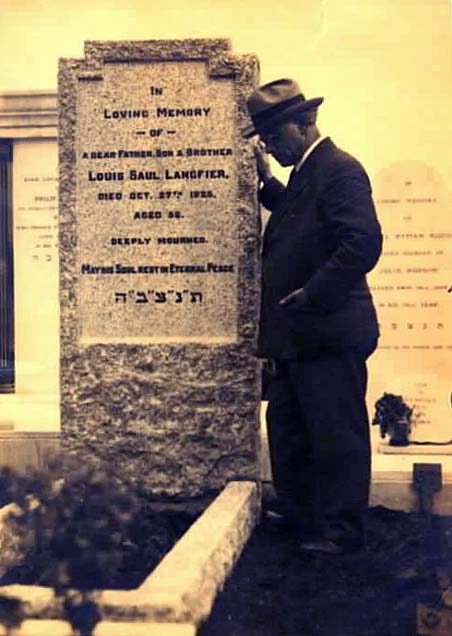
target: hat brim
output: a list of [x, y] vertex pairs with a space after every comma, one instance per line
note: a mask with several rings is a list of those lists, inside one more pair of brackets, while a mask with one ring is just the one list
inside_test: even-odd
[[290, 106], [286, 109], [275, 116], [268, 118], [264, 125], [256, 127], [254, 123], [246, 127], [242, 132], [242, 136], [247, 139], [259, 134], [260, 131], [264, 131], [278, 123], [285, 121], [292, 114], [296, 112], [304, 112], [315, 109], [323, 103], [324, 99], [323, 97], [317, 97], [305, 101], [301, 103]]

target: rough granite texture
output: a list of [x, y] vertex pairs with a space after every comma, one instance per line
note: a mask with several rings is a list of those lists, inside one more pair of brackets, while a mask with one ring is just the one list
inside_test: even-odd
[[[62, 446], [84, 455], [97, 455], [115, 464], [124, 477], [155, 495], [180, 499], [201, 496], [218, 490], [232, 479], [258, 480], [260, 439], [259, 439], [260, 365], [253, 355], [258, 317], [260, 224], [256, 197], [256, 171], [251, 143], [242, 139], [240, 132], [248, 124], [245, 100], [258, 81], [258, 63], [253, 55], [233, 56], [228, 40], [144, 41], [144, 42], [86, 42], [85, 59], [62, 59], [59, 68], [59, 161], [60, 161], [60, 201], [61, 394]], [[171, 342], [163, 335], [147, 343], [143, 328], [130, 319], [130, 332], [137, 340], [120, 342], [125, 325], [117, 325], [116, 340], [108, 342], [108, 335], [99, 331], [99, 342], [95, 342], [98, 325], [95, 314], [91, 325], [83, 313], [83, 329], [92, 328], [94, 335], [89, 344], [82, 340], [81, 311], [91, 302], [89, 285], [99, 283], [86, 276], [82, 279], [79, 256], [86, 248], [81, 203], [90, 205], [80, 179], [80, 152], [91, 140], [78, 138], [90, 131], [78, 125], [80, 104], [95, 98], [113, 64], [119, 75], [125, 67], [132, 73], [146, 72], [147, 64], [185, 62], [205, 64], [211, 81], [223, 85], [233, 97], [232, 121], [221, 121], [230, 136], [233, 130], [233, 158], [227, 158], [236, 185], [233, 201], [228, 201], [224, 244], [218, 239], [220, 229], [217, 216], [213, 233], [224, 263], [225, 255], [235, 259], [237, 276], [229, 278], [236, 299], [220, 305], [221, 324], [213, 324], [199, 334], [199, 343], [193, 326], [194, 321], [181, 322], [181, 336], [190, 336], [191, 342], [177, 342], [177, 330], [169, 331]], [[125, 251], [111, 253], [111, 262], [125, 262]], [[99, 170], [118, 170], [114, 162], [95, 164]], [[110, 254], [92, 254], [92, 262], [102, 264]], [[186, 140], [200, 147], [212, 145], [208, 139]], [[136, 188], [149, 189], [153, 184], [138, 184]], [[199, 183], [184, 184], [184, 187], [203, 187]], [[93, 215], [100, 212], [92, 203]], [[95, 96], [81, 99], [81, 93]], [[193, 95], [197, 95], [197, 87], [193, 86]]]

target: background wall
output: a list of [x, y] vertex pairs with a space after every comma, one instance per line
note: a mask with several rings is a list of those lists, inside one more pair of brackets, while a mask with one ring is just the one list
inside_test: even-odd
[[418, 156], [433, 158], [445, 173], [451, 177], [452, 167], [449, 161], [451, 83], [451, 28], [449, 0], [283, 0], [276, 2], [265, 0], [172, 0], [166, 2], [150, 2], [143, 0], [0, 0], [0, 90], [55, 88], [58, 57], [78, 57], [83, 55], [83, 41], [91, 39], [142, 39], [196, 37], [230, 37], [237, 53], [256, 52], [261, 62], [262, 80], [267, 81], [282, 76], [296, 76], [307, 96], [322, 95], [326, 97], [321, 120], [324, 130], [361, 157], [371, 173], [389, 157], [411, 158]]

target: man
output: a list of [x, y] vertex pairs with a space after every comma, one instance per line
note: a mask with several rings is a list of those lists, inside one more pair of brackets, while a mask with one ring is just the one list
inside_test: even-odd
[[266, 153], [258, 145], [256, 151], [258, 172], [262, 187], [259, 192], [260, 202], [272, 212], [264, 234], [262, 258], [262, 298], [258, 355], [270, 361], [273, 371], [268, 390], [267, 421], [274, 486], [286, 517], [297, 525], [303, 550], [331, 554], [354, 550], [362, 547], [370, 481], [370, 454], [369, 425], [365, 399], [367, 379], [366, 359], [377, 345], [378, 328], [375, 310], [366, 280], [366, 273], [374, 267], [381, 252], [382, 236], [371, 195], [369, 179], [358, 161], [335, 146], [329, 138], [321, 136], [316, 124], [317, 110], [324, 98], [305, 99], [295, 80], [281, 79], [259, 87], [250, 97], [246, 105], [253, 123], [243, 134], [248, 138], [257, 134], [268, 152], [283, 166], [294, 166], [286, 188], [273, 176]]

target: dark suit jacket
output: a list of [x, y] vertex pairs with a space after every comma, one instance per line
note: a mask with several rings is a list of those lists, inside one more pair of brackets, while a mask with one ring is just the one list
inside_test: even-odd
[[[290, 358], [302, 353], [314, 353], [351, 347], [366, 347], [378, 338], [378, 328], [375, 310], [365, 276], [375, 265], [381, 252], [382, 238], [372, 199], [370, 182], [361, 164], [351, 156], [338, 149], [328, 137], [320, 143], [308, 157], [297, 173], [293, 171], [286, 188], [274, 177], [260, 190], [260, 200], [272, 213], [264, 234], [262, 265], [262, 301], [258, 353], [261, 357], [276, 358]], [[283, 297], [298, 288], [304, 288], [303, 302], [297, 307], [283, 307], [278, 304]]]

